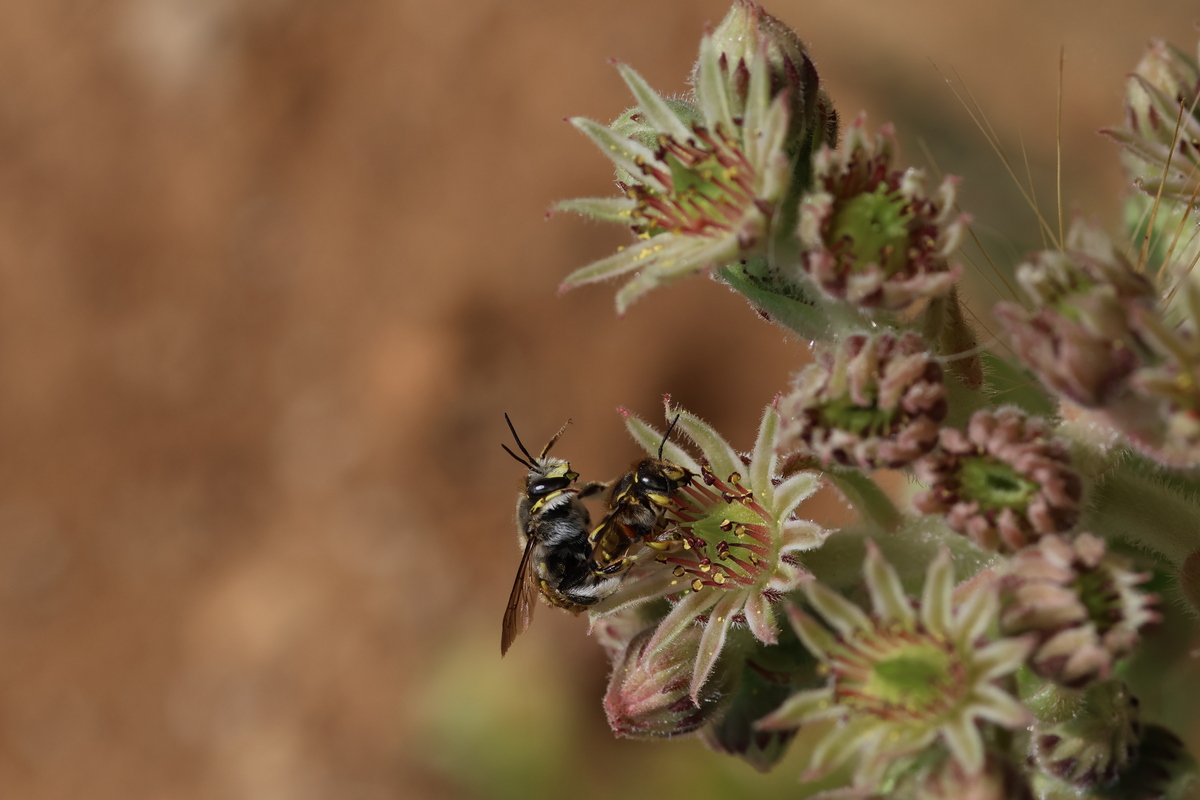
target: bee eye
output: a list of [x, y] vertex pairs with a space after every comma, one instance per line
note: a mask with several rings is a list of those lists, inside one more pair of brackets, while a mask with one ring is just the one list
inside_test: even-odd
[[567, 488], [570, 484], [571, 480], [567, 478], [548, 478], [529, 485], [527, 492], [528, 496], [535, 499], [539, 499], [554, 492]]

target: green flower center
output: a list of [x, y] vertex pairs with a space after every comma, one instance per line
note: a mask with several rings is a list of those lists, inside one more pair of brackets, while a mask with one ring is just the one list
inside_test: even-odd
[[1102, 568], [1082, 573], [1071, 586], [1078, 595], [1098, 633], [1102, 636], [1120, 620], [1120, 599], [1112, 589], [1110, 577], [1107, 571]]
[[987, 510], [998, 510], [1006, 508], [1023, 509], [1039, 490], [1039, 485], [1028, 479], [1008, 464], [990, 456], [980, 456], [963, 460], [959, 476], [963, 496], [979, 503], [981, 508]]
[[871, 436], [884, 434], [891, 431], [897, 414], [897, 409], [887, 410], [881, 409], [873, 403], [866, 407], [857, 405], [849, 398], [834, 401], [820, 408], [819, 414], [822, 425], [847, 431], [860, 436]]
[[831, 242], [848, 242], [846, 253], [855, 265], [878, 263], [890, 278], [905, 267], [910, 234], [908, 224], [914, 218], [903, 196], [897, 191], [889, 191], [887, 184], [880, 184], [874, 192], [862, 193], [846, 201], [834, 215], [830, 228]]
[[870, 678], [864, 690], [878, 699], [891, 705], [914, 707], [927, 706], [933, 702], [949, 682], [949, 656], [945, 651], [930, 645], [913, 645], [873, 665]]

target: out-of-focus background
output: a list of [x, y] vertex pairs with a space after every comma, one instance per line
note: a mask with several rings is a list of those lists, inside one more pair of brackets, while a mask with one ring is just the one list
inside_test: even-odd
[[[560, 277], [622, 243], [621, 232], [543, 212], [556, 199], [611, 191], [609, 165], [562, 117], [613, 118], [631, 102], [608, 58], [630, 61], [662, 91], [682, 92], [703, 27], [724, 15], [725, 2], [475, 0], [446, 4], [400, 0], [10, 0], [0, 6], [0, 795], [8, 798], [340, 800], [467, 798], [796, 796], [794, 758], [767, 777], [689, 742], [614, 741], [599, 706], [608, 666], [580, 620], [545, 607], [505, 660], [499, 660], [499, 622], [518, 559], [511, 513], [522, 470], [501, 451], [507, 410], [532, 448], [572, 417], [559, 449], [587, 479], [616, 476], [635, 455], [614, 407], [657, 416], [666, 391], [748, 448], [760, 410], [805, 359], [806, 348], [760, 321], [737, 296], [704, 279], [655, 293], [618, 320], [607, 286], [555, 296]], [[960, 75], [1012, 153], [1024, 146], [1044, 204], [1052, 206], [1059, 48], [1065, 46], [1063, 184], [1067, 203], [1116, 223], [1123, 180], [1114, 146], [1094, 132], [1121, 119], [1122, 82], [1152, 35], [1194, 50], [1200, 13], [1193, 2], [775, 1], [768, 8], [800, 31], [844, 120], [866, 108], [873, 123], [896, 122], [907, 160], [924, 166], [923, 141], [941, 169], [963, 175], [963, 202], [1006, 257], [1039, 243], [1031, 212], [942, 77]], [[1164, 695], [1197, 677], [1192, 671], [1163, 676]], [[1200, 726], [1177, 711], [1173, 723], [1197, 743]]]

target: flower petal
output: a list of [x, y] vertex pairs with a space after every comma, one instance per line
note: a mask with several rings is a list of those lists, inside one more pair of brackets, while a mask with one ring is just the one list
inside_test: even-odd
[[764, 150], [760, 142], [759, 132], [767, 115], [770, 101], [770, 79], [768, 59], [761, 50], [751, 56], [749, 67], [749, 81], [743, 127], [744, 132], [754, 132], [746, 135], [743, 144], [748, 162], [754, 166], [762, 163]]
[[867, 614], [855, 604], [815, 580], [805, 581], [802, 588], [806, 596], [816, 611], [842, 635], [847, 636], [858, 630], [870, 630], [873, 626]]
[[820, 741], [814, 749], [807, 769], [803, 776], [804, 780], [813, 780], [842, 765], [856, 753], [872, 744], [882, 732], [884, 726], [880, 726], [877, 719], [861, 716], [856, 719], [852, 719], [833, 730]]
[[809, 520], [789, 520], [782, 525], [780, 537], [780, 553], [797, 552], [814, 549], [822, 545], [832, 532]]
[[866, 542], [867, 553], [864, 568], [864, 575], [874, 610], [882, 620], [898, 622], [908, 629], [914, 628], [915, 618], [911, 603], [904, 590], [896, 570], [883, 558], [878, 546], [869, 538]]
[[978, 671], [980, 680], [989, 680], [1012, 673], [1023, 664], [1035, 645], [1036, 639], [1030, 637], [1004, 639], [994, 642], [976, 650], [972, 658], [973, 668]]
[[619, 62], [616, 67], [633, 94], [648, 124], [661, 133], [665, 134], [683, 143], [693, 136], [690, 131], [661, 96], [629, 65]]
[[663, 433], [655, 429], [630, 412], [623, 412], [625, 416], [625, 424], [627, 429], [636, 442], [644, 448], [650, 455], [657, 455], [661, 444], [665, 458], [685, 468], [698, 475], [701, 470], [696, 461], [682, 448], [670, 441], [663, 444]]
[[750, 630], [760, 642], [769, 645], [776, 644], [778, 639], [778, 627], [774, 610], [771, 604], [760, 591], [752, 591], [746, 601], [744, 611]]
[[678, 413], [680, 417], [677, 426], [699, 447], [711, 470], [724, 481], [732, 473], [745, 471], [745, 464], [735, 450], [709, 425], [689, 412], [667, 408], [668, 422]]
[[695, 95], [707, 124], [711, 127], [720, 126], [723, 133], [731, 136], [735, 130], [725, 82], [721, 73], [717, 51], [711, 36], [706, 35], [702, 38], [697, 66], [697, 79], [695, 85]]
[[671, 256], [691, 245], [678, 237], [666, 235], [639, 242], [576, 270], [563, 279], [559, 287], [560, 292], [574, 287], [604, 280], [646, 267], [665, 255]]
[[723, 648], [734, 612], [745, 602], [745, 592], [734, 590], [725, 590], [723, 596], [709, 614], [709, 620], [700, 639], [699, 650], [692, 677], [690, 688], [690, 694], [694, 701], [698, 701], [699, 694], [717, 661]]
[[802, 611], [793, 604], [787, 603], [786, 609], [791, 625], [806, 648], [813, 656], [823, 661], [828, 660], [828, 655], [837, 645], [837, 640], [832, 634], [812, 617]]
[[1023, 728], [1033, 723], [1034, 717], [1028, 709], [1013, 697], [994, 685], [986, 685], [975, 688], [974, 701], [963, 714], [984, 719], [1010, 729]]
[[926, 628], [934, 634], [949, 635], [953, 625], [953, 608], [952, 601], [954, 577], [953, 563], [948, 549], [942, 548], [928, 568], [921, 603], [921, 618]]
[[984, 762], [984, 751], [982, 739], [973, 720], [961, 715], [943, 723], [940, 729], [948, 749], [967, 774], [972, 775], [976, 774], [982, 769]]
[[998, 619], [999, 601], [996, 583], [989, 581], [984, 581], [971, 586], [957, 610], [955, 624], [957, 641], [969, 647], [986, 633], [991, 625]]
[[645, 602], [651, 601], [678, 592], [687, 587], [680, 578], [676, 577], [668, 568], [650, 575], [642, 576], [629, 575], [623, 583], [620, 590], [600, 600], [589, 608], [589, 617], [593, 624], [600, 618]]
[[[772, 404], [766, 408], [760, 424], [749, 466], [750, 483], [761, 505], [769, 509], [773, 508], [775, 489], [772, 482], [776, 467], [776, 456], [775, 449], [781, 420], [778, 412]], [[777, 516], [777, 520], [786, 518], [786, 514]]]
[[831, 687], [802, 691], [792, 695], [778, 708], [770, 714], [755, 723], [754, 727], [759, 730], [788, 730], [797, 728], [806, 723], [844, 714], [844, 708], [834, 702], [834, 694]]
[[695, 618], [704, 613], [722, 598], [723, 593], [716, 590], [704, 590], [697, 592], [691, 592], [685, 597], [661, 620], [646, 646], [647, 656], [660, 652], [695, 623]]
[[737, 237], [732, 235], [719, 236], [714, 238], [669, 234], [663, 234], [653, 239], [668, 240], [652, 259], [648, 258], [644, 269], [618, 292], [616, 302], [618, 314], [624, 314], [631, 305], [651, 290], [691, 273], [708, 267], [721, 268], [737, 257], [740, 251]]
[[[571, 124], [588, 136], [615, 165], [658, 191], [666, 191], [666, 187], [655, 177], [644, 170], [642, 164], [659, 163], [653, 151], [637, 142], [617, 134], [604, 125], [583, 117], [574, 117], [569, 120]], [[668, 168], [664, 165], [659, 165], [664, 171]]]
[[600, 198], [588, 197], [559, 201], [552, 206], [553, 211], [562, 211], [575, 213], [605, 222], [612, 222], [629, 225], [632, 211], [636, 206], [636, 201], [626, 197], [610, 197]]
[[817, 491], [822, 486], [822, 479], [819, 472], [799, 472], [786, 480], [774, 489], [775, 501], [773, 510], [778, 520], [786, 520], [801, 502]]

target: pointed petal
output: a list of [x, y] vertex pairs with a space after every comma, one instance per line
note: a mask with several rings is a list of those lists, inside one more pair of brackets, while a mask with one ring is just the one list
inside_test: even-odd
[[942, 548], [928, 568], [926, 576], [921, 604], [921, 616], [925, 626], [933, 634], [949, 635], [953, 622], [952, 600], [954, 576], [952, 560], [948, 549]]
[[778, 520], [786, 520], [794, 511], [799, 504], [818, 490], [823, 483], [819, 473], [815, 472], [800, 472], [790, 477], [774, 489], [775, 499], [774, 509]]
[[789, 117], [785, 93], [781, 93], [771, 107], [764, 122], [764, 127], [759, 133], [759, 162], [754, 164], [762, 177], [758, 194], [763, 199], [776, 200], [783, 194], [790, 175], [789, 162], [784, 150]]
[[972, 656], [973, 668], [977, 673], [980, 681], [987, 681], [1013, 672], [1022, 665], [1032, 651], [1037, 640], [1030, 638], [1022, 638], [1002, 639], [977, 650]]
[[812, 655], [820, 660], [828, 660], [828, 655], [837, 645], [837, 640], [831, 633], [810, 616], [799, 609], [794, 605], [788, 602], [786, 609], [790, 623], [806, 648]]
[[664, 569], [660, 572], [632, 581], [626, 580], [622, 583], [620, 591], [609, 595], [589, 608], [589, 616], [593, 623], [600, 617], [675, 593], [687, 588], [680, 578], [675, 577], [669, 569]]
[[554, 212], [570, 212], [602, 221], [629, 225], [633, 210], [636, 206], [636, 201], [630, 198], [620, 197], [590, 198], [577, 198], [560, 201], [551, 206]]
[[829, 624], [842, 635], [848, 635], [858, 630], [871, 630], [873, 626], [868, 616], [859, 607], [832, 590], [815, 580], [805, 581], [802, 588], [813, 607], [822, 617]]
[[955, 626], [957, 630], [957, 641], [969, 647], [986, 633], [998, 616], [999, 608], [999, 599], [995, 584], [991, 582], [983, 582], [970, 587], [967, 595], [962, 601], [957, 611]]
[[962, 716], [944, 722], [940, 729], [948, 749], [967, 774], [972, 775], [976, 774], [982, 769], [984, 762], [983, 742], [974, 721]]
[[752, 55], [749, 65], [750, 76], [743, 124], [744, 138], [743, 146], [749, 163], [757, 166], [763, 162], [763, 150], [757, 132], [761, 131], [764, 120], [767, 114], [770, 100], [770, 82], [769, 67], [765, 54], [760, 51]]
[[[624, 411], [626, 428], [637, 443], [651, 455], [657, 455], [658, 449], [663, 442], [663, 432], [656, 430], [636, 416]], [[665, 458], [687, 469], [696, 474], [700, 474], [700, 466], [690, 455], [675, 443], [668, 441], [663, 446], [663, 453]]]
[[998, 687], [990, 684], [975, 688], [973, 700], [964, 713], [967, 717], [974, 716], [1010, 729], [1023, 728], [1033, 723], [1034, 718], [1030, 711], [1018, 701]]
[[744, 611], [750, 630], [760, 642], [769, 645], [776, 644], [778, 639], [778, 629], [775, 612], [771, 604], [760, 591], [752, 591], [746, 601]]
[[703, 614], [722, 598], [723, 593], [716, 590], [703, 590], [699, 592], [692, 592], [677, 604], [660, 622], [656, 630], [647, 643], [645, 652], [648, 657], [662, 651], [695, 622], [696, 616]]
[[875, 612], [883, 621], [896, 621], [910, 629], [914, 626], [915, 618], [912, 607], [895, 570], [883, 557], [874, 541], [867, 539], [866, 544], [867, 553], [864, 568], [865, 579]]
[[731, 473], [741, 473], [745, 471], [745, 464], [735, 450], [708, 424], [689, 412], [678, 409], [668, 409], [668, 415], [673, 418], [675, 413], [680, 413], [680, 418], [677, 427], [685, 433], [700, 449], [710, 468], [719, 477], [726, 480]]
[[799, 552], [814, 549], [822, 545], [832, 532], [809, 520], [790, 520], [781, 527], [781, 554], [785, 552]]
[[662, 234], [654, 239], [670, 240], [669, 244], [663, 245], [662, 250], [655, 253], [653, 259], [647, 259], [646, 268], [623, 287], [617, 294], [617, 313], [622, 314], [641, 297], [654, 289], [707, 267], [722, 268], [738, 256], [739, 248], [736, 236], [728, 235], [711, 238], [680, 234]]
[[[607, 127], [587, 118], [576, 117], [570, 119], [570, 123], [587, 135], [614, 164], [658, 191], [664, 191], [666, 187], [656, 178], [644, 170], [642, 165], [658, 163], [654, 153], [648, 148], [633, 140], [616, 134]], [[667, 166], [659, 164], [660, 168], [666, 171]]]
[[[750, 461], [749, 470], [750, 482], [760, 503], [764, 508], [773, 509], [775, 490], [772, 481], [776, 467], [776, 459], [775, 446], [777, 442], [780, 419], [778, 411], [772, 405], [767, 407], [761, 421]], [[778, 520], [786, 519], [786, 515], [777, 516]]]
[[671, 257], [687, 247], [687, 243], [679, 237], [665, 235], [646, 240], [640, 240], [636, 244], [625, 247], [614, 254], [594, 262], [573, 272], [562, 281], [559, 288], [560, 292], [578, 286], [604, 280], [651, 265], [663, 257]]
[[656, 130], [666, 134], [682, 143], [691, 138], [692, 134], [667, 103], [633, 68], [626, 64], [618, 63], [616, 67], [633, 94], [648, 123]]
[[843, 764], [859, 751], [871, 744], [878, 736], [882, 727], [877, 720], [871, 717], [852, 718], [844, 724], [836, 728], [823, 738], [814, 749], [804, 779], [809, 780], [825, 774]]
[[723, 648], [733, 615], [745, 600], [744, 592], [725, 590], [723, 596], [709, 614], [709, 620], [705, 627], [700, 640], [699, 649], [690, 687], [690, 696], [698, 703], [699, 694], [717, 661]]
[[757, 730], [791, 730], [809, 722], [838, 716], [845, 713], [845, 709], [834, 702], [834, 694], [831, 687], [802, 691], [791, 696], [777, 709], [767, 716], [757, 721], [754, 726]]
[[719, 65], [719, 57], [711, 36], [705, 35], [700, 46], [695, 94], [707, 125], [711, 127], [720, 126], [725, 135], [733, 135], [735, 129], [725, 81]]

